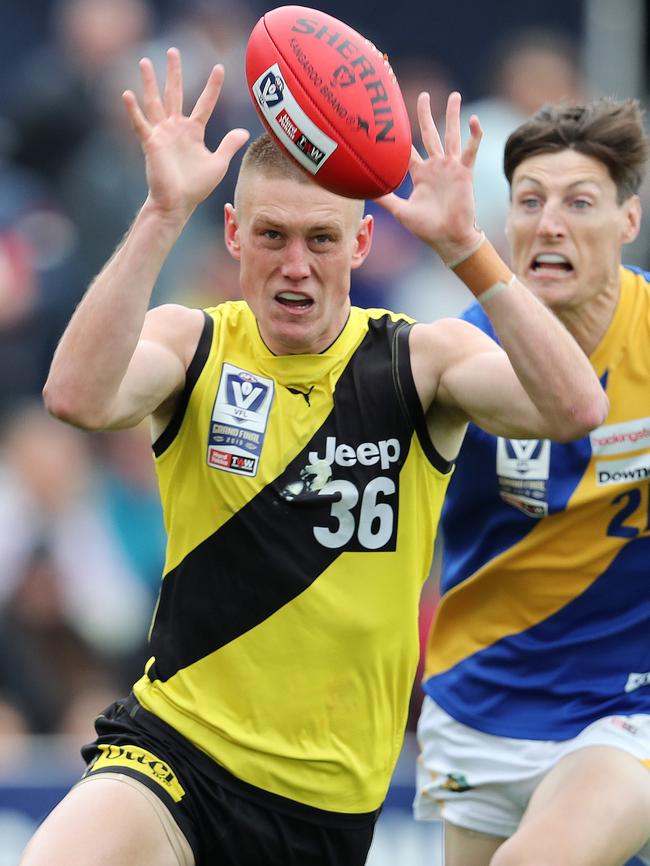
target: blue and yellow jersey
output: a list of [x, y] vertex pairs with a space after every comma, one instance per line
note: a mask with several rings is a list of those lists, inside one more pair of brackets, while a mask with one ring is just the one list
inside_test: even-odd
[[382, 803], [402, 742], [419, 653], [418, 606], [421, 587], [428, 574], [439, 515], [451, 468], [433, 449], [411, 373], [408, 344], [410, 320], [385, 311], [353, 309], [341, 336], [321, 355], [274, 356], [262, 342], [252, 313], [244, 302], [233, 302], [206, 311], [206, 323], [175, 418], [154, 446], [168, 541], [165, 573], [151, 635], [151, 659], [134, 692], [140, 702], [232, 774], [261, 789], [318, 808], [341, 813], [368, 813]]
[[[456, 720], [493, 735], [539, 739], [569, 739], [599, 716], [650, 711], [650, 274], [626, 267], [621, 270], [621, 296], [608, 331], [590, 359], [608, 394], [611, 410], [605, 424], [585, 438], [571, 443], [496, 438], [470, 424], [446, 498], [441, 525], [444, 545], [441, 599], [428, 641], [424, 690]], [[485, 314], [476, 304], [464, 317], [497, 339]]]

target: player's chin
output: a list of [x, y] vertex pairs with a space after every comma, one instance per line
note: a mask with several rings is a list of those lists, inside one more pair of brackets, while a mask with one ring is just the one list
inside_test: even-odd
[[565, 304], [571, 306], [574, 299], [577, 295], [579, 291], [579, 285], [573, 280], [565, 279], [561, 280], [553, 279], [528, 282], [528, 286], [538, 299], [552, 310], [558, 310], [564, 308]]
[[577, 276], [575, 270], [573, 269], [548, 273], [538, 271], [533, 269], [529, 269], [523, 281], [527, 285], [535, 292], [541, 292], [566, 291], [568, 287], [575, 284], [577, 280]]

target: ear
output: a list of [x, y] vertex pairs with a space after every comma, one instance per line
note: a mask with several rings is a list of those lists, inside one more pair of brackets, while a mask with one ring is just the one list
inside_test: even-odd
[[637, 237], [639, 233], [641, 224], [642, 210], [640, 199], [638, 195], [633, 195], [622, 204], [624, 222], [621, 240], [623, 244], [628, 244], [634, 241]]
[[239, 230], [234, 206], [227, 202], [224, 206], [224, 236], [226, 248], [230, 254], [235, 260], [240, 261], [241, 253], [240, 247]]
[[355, 240], [355, 244], [352, 257], [351, 268], [356, 269], [362, 265], [369, 253], [372, 245], [372, 241], [374, 226], [374, 220], [372, 215], [366, 215], [362, 218]]

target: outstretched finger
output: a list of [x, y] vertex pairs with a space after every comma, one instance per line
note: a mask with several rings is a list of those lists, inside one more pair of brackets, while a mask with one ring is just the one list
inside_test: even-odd
[[238, 128], [229, 131], [224, 137], [216, 150], [212, 156], [213, 164], [215, 171], [215, 183], [219, 183], [226, 173], [233, 157], [246, 143], [250, 137], [248, 130]]
[[405, 200], [395, 193], [391, 193], [377, 198], [373, 200], [399, 221], [399, 216], [402, 212]]
[[462, 153], [461, 161], [467, 168], [472, 168], [474, 165], [483, 133], [478, 117], [476, 115], [472, 115], [469, 120], [470, 137]]
[[170, 48], [167, 53], [167, 64], [166, 79], [164, 93], [164, 105], [167, 115], [182, 114], [183, 106], [183, 87], [182, 70], [180, 54], [177, 48]]
[[140, 64], [140, 68], [143, 85], [143, 102], [145, 114], [151, 123], [157, 123], [165, 120], [165, 113], [158, 86], [152, 61], [146, 57], [141, 59]]
[[422, 157], [415, 146], [412, 143], [411, 150], [409, 166], [409, 171], [416, 165], [422, 164], [424, 161]]
[[419, 94], [417, 101], [417, 113], [422, 141], [426, 151], [429, 157], [436, 155], [443, 155], [443, 150], [442, 143], [432, 115], [430, 101], [430, 94], [423, 92]]
[[445, 138], [444, 143], [445, 149], [445, 153], [450, 156], [460, 157], [461, 153], [460, 107], [461, 105], [461, 97], [459, 92], [455, 91], [449, 95], [447, 105], [445, 127]]
[[200, 121], [203, 126], [207, 124], [213, 112], [219, 97], [222, 87], [224, 79], [224, 66], [218, 63], [212, 70], [202, 92], [198, 98], [190, 116], [191, 119]]
[[142, 142], [148, 137], [151, 131], [151, 127], [144, 115], [138, 103], [137, 98], [132, 90], [128, 90], [123, 93], [122, 98], [132, 126], [139, 140]]

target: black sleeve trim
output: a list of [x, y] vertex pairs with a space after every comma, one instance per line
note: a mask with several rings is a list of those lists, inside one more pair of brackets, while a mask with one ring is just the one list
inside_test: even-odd
[[401, 401], [403, 408], [415, 431], [421, 446], [429, 462], [439, 471], [444, 474], [449, 473], [455, 462], [444, 459], [437, 451], [431, 441], [425, 417], [413, 377], [410, 360], [409, 339], [412, 324], [404, 322], [395, 332], [393, 343], [393, 375], [396, 389]]
[[160, 457], [171, 444], [176, 436], [181, 426], [192, 391], [206, 363], [210, 350], [212, 342], [214, 327], [213, 319], [204, 311], [205, 322], [195, 353], [187, 369], [185, 385], [180, 395], [174, 412], [166, 428], [153, 444], [153, 451], [156, 457]]

